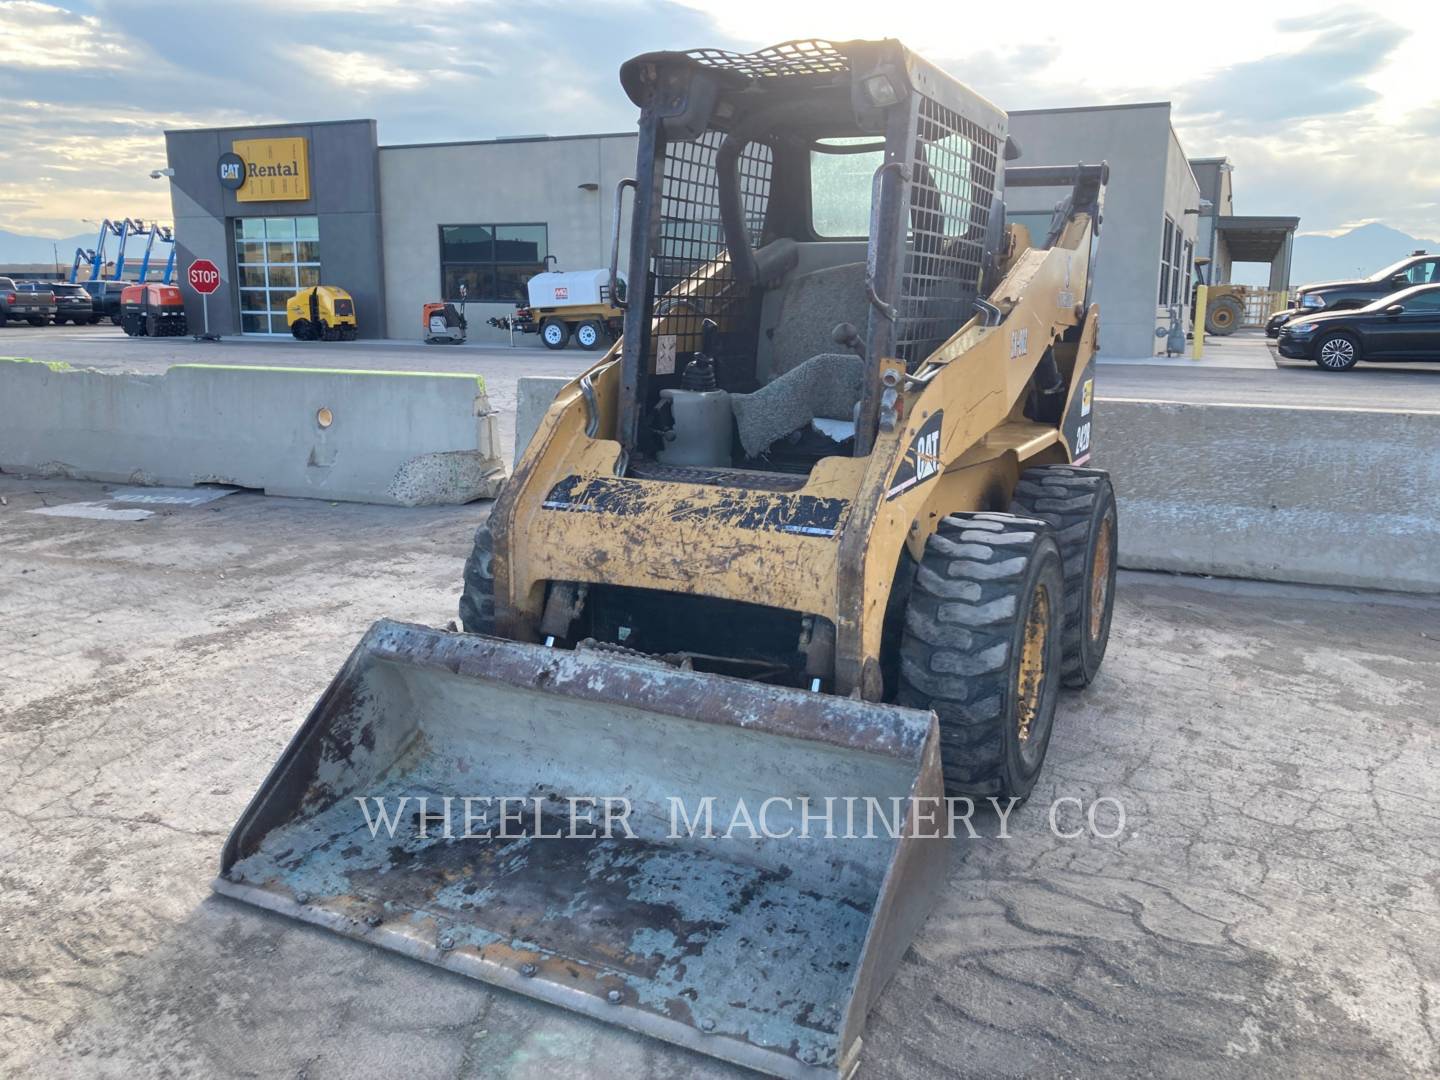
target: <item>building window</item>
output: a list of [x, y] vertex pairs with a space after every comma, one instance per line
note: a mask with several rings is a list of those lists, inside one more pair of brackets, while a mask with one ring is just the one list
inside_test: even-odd
[[287, 302], [299, 289], [319, 284], [321, 279], [318, 222], [316, 217], [288, 217], [284, 218], [235, 218], [236, 281], [239, 289], [241, 333], [282, 335], [289, 333], [285, 314]]
[[1188, 306], [1191, 292], [1191, 287], [1194, 283], [1193, 270], [1193, 254], [1194, 246], [1193, 242], [1187, 240], [1184, 245], [1184, 263], [1182, 284], [1184, 291], [1182, 298], [1182, 306]]
[[544, 224], [501, 225], [465, 224], [440, 226], [440, 256], [443, 299], [455, 302], [460, 300], [459, 286], [465, 284], [467, 301], [528, 303], [526, 284], [533, 275], [544, 271], [548, 254], [548, 229]]
[[1160, 269], [1159, 292], [1159, 305], [1163, 307], [1170, 304], [1173, 293], [1172, 280], [1177, 262], [1180, 256], [1179, 246], [1176, 242], [1177, 230], [1171, 217], [1167, 214], [1164, 219], [1162, 249], [1162, 260]]
[[1171, 281], [1171, 302], [1183, 309], [1186, 305], [1186, 294], [1182, 290], [1182, 284], [1181, 275], [1184, 262], [1182, 255], [1184, 244], [1181, 227], [1177, 224], [1172, 227], [1173, 235], [1173, 263]]

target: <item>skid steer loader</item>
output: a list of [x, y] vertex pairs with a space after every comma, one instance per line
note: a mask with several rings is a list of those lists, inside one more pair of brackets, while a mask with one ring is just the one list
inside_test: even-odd
[[[216, 887], [222, 893], [775, 1076], [850, 1077], [857, 1067], [865, 1018], [924, 918], [946, 874], [946, 794], [1023, 799], [1042, 768], [1060, 689], [1090, 683], [1106, 651], [1114, 589], [1116, 513], [1106, 474], [1088, 468], [1097, 310], [1087, 302], [1107, 171], [1104, 165], [1018, 167], [1005, 113], [895, 42], [794, 42], [746, 55], [710, 50], [642, 55], [622, 66], [622, 85], [640, 111], [637, 173], [617, 188], [612, 279], [618, 281], [623, 197], [632, 190], [623, 340], [559, 394], [476, 540], [465, 570], [461, 634], [383, 621], [370, 628], [230, 835]], [[1057, 203], [1046, 237], [1005, 222], [1005, 186], [1052, 189]]]

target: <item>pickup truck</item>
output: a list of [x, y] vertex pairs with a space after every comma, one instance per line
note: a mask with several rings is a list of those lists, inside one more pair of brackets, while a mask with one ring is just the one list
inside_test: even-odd
[[82, 283], [82, 286], [92, 298], [93, 310], [90, 321], [93, 325], [108, 316], [113, 324], [119, 327], [122, 323], [121, 298], [124, 288], [133, 283], [126, 281], [102, 280], [93, 280]]
[[68, 321], [77, 325], [89, 324], [93, 313], [93, 303], [89, 294], [81, 285], [61, 282], [48, 283], [40, 282], [20, 282], [19, 291], [34, 293], [53, 293], [56, 303], [56, 311], [54, 315], [54, 323], [58, 326]]
[[0, 277], [0, 327], [14, 319], [23, 319], [33, 326], [42, 326], [51, 321], [57, 310], [56, 296], [46, 287], [44, 292], [33, 292], [20, 289], [12, 278]]

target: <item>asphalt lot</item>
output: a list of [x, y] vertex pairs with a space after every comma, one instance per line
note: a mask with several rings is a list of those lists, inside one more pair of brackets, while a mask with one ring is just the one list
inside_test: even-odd
[[[108, 324], [93, 327], [33, 328], [11, 324], [0, 335], [0, 354], [58, 361], [100, 369], [159, 373], [172, 364], [189, 362], [285, 365], [390, 370], [463, 371], [484, 375], [492, 404], [504, 414], [514, 413], [516, 381], [522, 375], [576, 375], [585, 369], [597, 356], [574, 347], [556, 353], [534, 343], [512, 348], [502, 345], [429, 346], [399, 341], [339, 343], [298, 343], [286, 340], [226, 339], [217, 343], [198, 343], [188, 339], [132, 339]], [[1440, 410], [1440, 365], [1365, 365], [1346, 373], [1327, 373], [1311, 365], [1285, 363], [1279, 368], [1261, 333], [1252, 330], [1207, 344], [1207, 359], [1203, 364], [1181, 359], [1158, 362], [1102, 363], [1096, 384], [1099, 397], [1172, 400], [1180, 402]]]
[[[1094, 687], [1064, 700], [1042, 786], [1010, 819], [1010, 838], [954, 842], [948, 889], [869, 1021], [861, 1077], [1424, 1077], [1440, 1071], [1440, 600], [1124, 573], [1107, 666]], [[300, 721], [369, 622], [380, 614], [441, 625], [453, 617], [462, 561], [484, 506], [406, 510], [234, 494], [203, 507], [167, 509], [139, 522], [37, 516], [34, 508], [106, 498], [99, 484], [0, 476], [0, 1035], [0, 1074], [18, 1076], [554, 1077], [716, 1078], [742, 1075], [715, 1062], [209, 894], [222, 840]], [[1057, 798], [1120, 800], [1126, 823], [1114, 838], [1055, 836], [1047, 814]], [[1071, 804], [1060, 804], [1059, 825], [1083, 823]]]

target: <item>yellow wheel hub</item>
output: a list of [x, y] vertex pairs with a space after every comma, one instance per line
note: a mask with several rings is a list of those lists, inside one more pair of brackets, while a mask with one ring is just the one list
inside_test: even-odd
[[1036, 720], [1039, 715], [1046, 673], [1046, 656], [1051, 620], [1051, 606], [1049, 590], [1042, 585], [1036, 588], [1026, 621], [1017, 681], [1017, 724], [1019, 740], [1023, 744], [1028, 742]]
[[1110, 584], [1110, 572], [1113, 555], [1113, 521], [1107, 517], [1103, 522], [1095, 547], [1091, 569], [1089, 635], [1092, 642], [1099, 639], [1104, 629], [1104, 619]]

